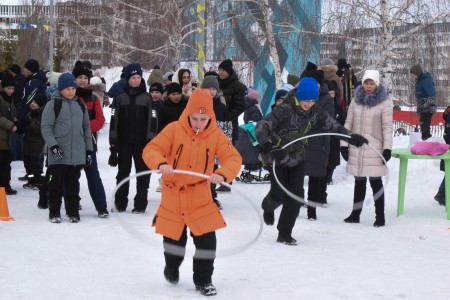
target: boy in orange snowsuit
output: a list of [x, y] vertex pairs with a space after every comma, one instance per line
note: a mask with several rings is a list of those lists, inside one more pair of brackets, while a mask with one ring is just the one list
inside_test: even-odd
[[[166, 264], [164, 274], [167, 281], [176, 284], [179, 279], [179, 268], [184, 258], [188, 226], [197, 250], [206, 250], [208, 254], [207, 258], [194, 257], [193, 266], [193, 279], [197, 289], [204, 295], [216, 295], [216, 290], [212, 283], [216, 245], [216, 239], [215, 230], [225, 227], [226, 224], [218, 208], [213, 201], [210, 188], [210, 183], [220, 184], [225, 181], [230, 183], [240, 171], [242, 159], [227, 137], [216, 125], [216, 120], [213, 108], [213, 101], [208, 91], [203, 89], [196, 89], [192, 94], [184, 111], [178, 121], [168, 124], [161, 133], [148, 143], [143, 152], [143, 158], [148, 167], [153, 170], [159, 169], [162, 174], [162, 200], [154, 221], [156, 232], [164, 236], [164, 252]], [[191, 171], [207, 175], [210, 179], [205, 179], [197, 176], [173, 173], [174, 169]], [[213, 172], [215, 155], [220, 160], [220, 168]], [[181, 249], [180, 253], [175, 254], [171, 251], [174, 247]]]

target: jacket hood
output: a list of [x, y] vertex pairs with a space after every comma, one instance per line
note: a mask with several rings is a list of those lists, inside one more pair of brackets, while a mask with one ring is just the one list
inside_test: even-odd
[[247, 97], [243, 98], [245, 99], [245, 109], [247, 109], [252, 106], [259, 103], [257, 100]]
[[373, 107], [379, 104], [388, 98], [388, 91], [386, 87], [382, 84], [380, 84], [377, 89], [376, 93], [368, 95], [367, 95], [363, 93], [363, 86], [361, 85], [356, 88], [355, 93], [355, 99], [356, 103], [363, 105], [366, 105], [370, 107]]
[[432, 79], [432, 75], [428, 72], [424, 73], [422, 73], [421, 76], [419, 76], [418, 80], [427, 79]]
[[186, 107], [180, 117], [179, 120], [188, 133], [192, 134], [190, 135], [196, 134], [194, 130], [191, 126], [189, 122], [189, 115], [196, 113], [205, 114], [211, 118], [209, 123], [203, 131], [197, 134], [207, 134], [217, 128], [216, 125], [216, 119], [215, 114], [213, 108], [213, 100], [209, 92], [209, 91], [200, 88], [195, 90], [190, 97]]
[[330, 72], [335, 73], [338, 69], [339, 68], [335, 65], [323, 65], [319, 66], [318, 70], [323, 70], [325, 72]]

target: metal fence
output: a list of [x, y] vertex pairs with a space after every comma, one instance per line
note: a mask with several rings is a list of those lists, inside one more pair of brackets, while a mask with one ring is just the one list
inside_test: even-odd
[[[418, 125], [413, 125], [405, 122], [399, 121], [395, 121], [394, 119], [393, 124], [393, 128], [394, 136], [407, 135], [408, 135], [412, 132], [419, 132], [420, 130], [420, 126]], [[444, 126], [442, 125], [433, 125], [431, 126], [430, 127], [430, 132], [432, 136], [439, 137], [443, 137], [444, 130]]]

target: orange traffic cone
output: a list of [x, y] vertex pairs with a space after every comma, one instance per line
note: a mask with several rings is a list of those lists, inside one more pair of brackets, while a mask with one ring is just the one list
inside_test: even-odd
[[6, 195], [6, 192], [4, 187], [0, 187], [0, 220], [3, 221], [15, 221], [15, 219], [14, 218], [10, 216], [9, 211]]

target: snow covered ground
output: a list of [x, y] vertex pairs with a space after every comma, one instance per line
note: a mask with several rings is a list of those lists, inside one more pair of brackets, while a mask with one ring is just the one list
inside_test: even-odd
[[[450, 248], [450, 225], [443, 208], [433, 198], [442, 179], [437, 161], [409, 161], [404, 215], [396, 217], [399, 160], [392, 157], [388, 164], [391, 175], [386, 187], [386, 227], [373, 228], [374, 212], [373, 202], [364, 206], [360, 224], [347, 224], [342, 221], [351, 212], [353, 192], [353, 178], [345, 172], [345, 162], [335, 171], [334, 184], [328, 188], [328, 208], [317, 208], [318, 220], [314, 222], [306, 220], [306, 210], [302, 209], [292, 235], [300, 242], [296, 247], [276, 243], [277, 231], [275, 226], [264, 226], [260, 237], [246, 251], [242, 251], [246, 244], [257, 236], [260, 229], [259, 208], [256, 212], [250, 202], [258, 207], [269, 189], [269, 184], [247, 184], [235, 182], [231, 193], [219, 195], [228, 227], [218, 231], [218, 250], [213, 281], [218, 291], [217, 299], [448, 299], [448, 286], [449, 264], [447, 255]], [[196, 291], [192, 282], [192, 243], [180, 271], [180, 283], [176, 286], [168, 285], [163, 276], [164, 261], [161, 236], [155, 234], [151, 222], [159, 203], [160, 194], [155, 192], [159, 175], [152, 175], [149, 193], [149, 204], [146, 214], [134, 215], [130, 212], [134, 195], [133, 182], [130, 191], [130, 203], [128, 211], [121, 214], [112, 213], [108, 219], [98, 218], [88, 191], [84, 174], [81, 179], [81, 223], [71, 225], [63, 214], [63, 224], [53, 224], [48, 221], [48, 210], [37, 209], [38, 195], [36, 191], [24, 190], [17, 178], [24, 174], [22, 162], [13, 162], [12, 187], [18, 190], [18, 195], [8, 197], [9, 209], [16, 222], [0, 222], [0, 299], [197, 299], [203, 297]], [[99, 168], [107, 193], [109, 207], [111, 207], [117, 169], [107, 165], [109, 153], [108, 136], [109, 124], [106, 124], [99, 136]], [[394, 137], [394, 148], [408, 147], [408, 137]], [[109, 110], [104, 110], [109, 121]], [[117, 77], [109, 73], [104, 77]], [[371, 191], [369, 186], [367, 201]]]
[[[300, 243], [296, 248], [276, 243], [277, 229], [273, 227], [264, 226], [261, 236], [248, 250], [232, 255], [258, 234], [260, 224], [257, 214], [248, 201], [258, 206], [269, 189], [269, 184], [247, 184], [236, 182], [231, 193], [220, 195], [219, 199], [223, 204], [228, 227], [217, 232], [219, 249], [213, 281], [218, 290], [217, 299], [276, 299], [280, 298], [303, 299], [443, 299], [448, 298], [448, 250], [450, 246], [450, 223], [446, 219], [444, 209], [433, 198], [443, 175], [437, 164], [431, 161], [410, 161], [404, 215], [396, 217], [398, 174], [398, 159], [392, 158], [388, 164], [391, 176], [387, 186], [386, 223], [384, 228], [373, 228], [374, 214], [373, 203], [364, 207], [360, 224], [347, 224], [342, 221], [350, 212], [352, 203], [353, 178], [345, 173], [344, 164], [337, 169], [332, 186], [328, 190], [329, 208], [318, 208], [318, 220], [313, 222], [306, 220], [306, 211], [302, 209], [293, 233]], [[98, 219], [83, 176], [81, 182], [82, 211], [80, 224], [70, 224], [63, 215], [63, 224], [53, 224], [48, 221], [48, 211], [37, 209], [38, 196], [36, 191], [24, 190], [17, 178], [23, 174], [21, 162], [13, 162], [12, 186], [19, 190], [17, 195], [8, 197], [10, 212], [16, 222], [0, 222], [0, 274], [0, 299], [194, 299], [202, 297], [195, 289], [192, 280], [192, 258], [187, 258], [182, 265], [180, 283], [173, 287], [165, 281], [162, 273], [164, 265], [161, 237], [153, 233], [151, 221], [158, 205], [160, 194], [155, 192], [158, 176], [152, 176], [149, 197], [149, 207], [144, 215], [133, 215], [129, 210], [121, 215], [112, 213], [109, 219]], [[108, 123], [100, 134], [99, 166], [111, 208], [111, 198], [115, 185], [116, 169], [107, 165], [108, 151]], [[407, 147], [408, 137], [395, 137], [395, 147]]]

